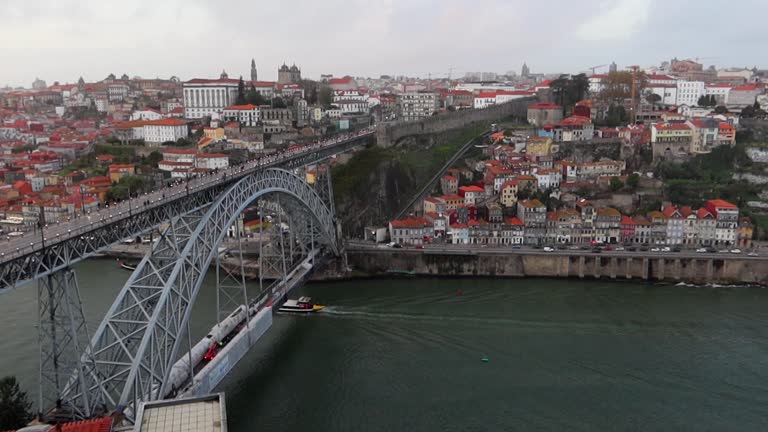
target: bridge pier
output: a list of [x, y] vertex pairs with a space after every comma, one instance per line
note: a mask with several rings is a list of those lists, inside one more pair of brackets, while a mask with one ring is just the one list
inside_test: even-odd
[[632, 279], [632, 273], [631, 269], [632, 261], [632, 257], [628, 257], [626, 258], [625, 259], [625, 276], [627, 280]]
[[91, 353], [90, 337], [85, 320], [75, 271], [67, 268], [42, 277], [38, 282], [38, 331], [40, 350], [39, 389], [39, 413], [46, 416], [46, 410], [52, 407], [58, 408], [51, 414], [56, 418], [72, 420], [86, 418], [94, 414], [91, 407], [95, 401], [88, 401], [90, 396], [87, 391], [71, 391], [65, 396], [65, 389], [88, 389], [87, 376], [95, 369]]
[[610, 278], [612, 279], [616, 279], [616, 277], [618, 262], [616, 257], [612, 257], [611, 259], [610, 266]]
[[585, 273], [584, 269], [585, 265], [585, 260], [586, 262], [585, 256], [581, 255], [580, 257], [579, 255], [579, 261], [578, 274], [579, 278], [583, 279], [585, 277]]

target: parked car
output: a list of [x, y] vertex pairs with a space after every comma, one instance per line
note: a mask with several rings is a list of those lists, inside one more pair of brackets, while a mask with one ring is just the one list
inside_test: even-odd
[[613, 251], [614, 249], [614, 247], [610, 245], [606, 245], [604, 248], [604, 250], [609, 251]]
[[424, 249], [424, 246], [422, 245], [417, 245], [416, 244], [415, 249]]
[[706, 253], [707, 251], [707, 249], [705, 248], [700, 248], [696, 249], [696, 252], [699, 253]]
[[593, 248], [591, 252], [594, 253], [601, 253], [602, 251], [601, 249], [597, 248]]
[[719, 251], [717, 252], [722, 254], [724, 253], [728, 253], [731, 252], [727, 249], [724, 249]]
[[747, 255], [751, 257], [756, 257], [760, 255], [756, 252], [749, 252]]
[[546, 252], [553, 252], [555, 249], [551, 247], [547, 246], [542, 249]]
[[392, 248], [402, 248], [402, 245], [398, 243], [396, 243], [392, 245]]
[[625, 248], [621, 246], [617, 247], [616, 246], [615, 251], [625, 251]]
[[659, 252], [662, 250], [659, 248], [651, 248], [650, 251], [653, 252]]
[[730, 253], [736, 254], [740, 254], [743, 252], [740, 249], [736, 248], [731, 250], [730, 249]]
[[573, 245], [568, 248], [568, 249], [573, 250], [578, 250], [580, 249], [579, 246], [575, 245]]
[[517, 249], [517, 250], [521, 249], [521, 246], [519, 245], [514, 245], [513, 244], [512, 249]]
[[671, 252], [671, 248], [669, 247], [664, 247], [660, 250], [663, 252]]

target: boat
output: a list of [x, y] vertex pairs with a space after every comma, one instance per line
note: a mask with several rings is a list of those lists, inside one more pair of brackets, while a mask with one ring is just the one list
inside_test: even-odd
[[123, 261], [118, 260], [118, 263], [121, 268], [132, 271], [136, 270], [136, 266], [135, 265], [131, 265]]
[[278, 312], [289, 313], [296, 313], [303, 314], [316, 312], [325, 308], [323, 307], [325, 306], [313, 304], [311, 297], [303, 296], [298, 299], [290, 299], [286, 300], [284, 304], [278, 309]]

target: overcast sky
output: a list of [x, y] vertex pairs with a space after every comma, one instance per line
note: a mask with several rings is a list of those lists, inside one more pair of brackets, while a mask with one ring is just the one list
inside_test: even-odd
[[318, 78], [320, 74], [377, 76], [381, 74], [446, 76], [452, 66], [454, 78], [470, 71], [518, 72], [525, 60], [533, 72], [577, 72], [616, 60], [620, 67], [632, 64], [650, 66], [672, 57], [699, 58], [702, 63], [723, 66], [767, 66], [764, 17], [768, 15], [768, 0], [528, 0], [231, 0], [226, 2], [199, 0], [0, 0], [0, 85], [29, 86], [36, 76], [47, 81], [75, 82], [80, 75], [88, 81], [101, 80], [110, 73], [147, 77], [216, 77], [224, 68], [232, 77], [247, 76], [251, 57], [256, 59], [260, 79], [276, 80], [277, 68], [283, 61], [300, 66], [305, 77]]

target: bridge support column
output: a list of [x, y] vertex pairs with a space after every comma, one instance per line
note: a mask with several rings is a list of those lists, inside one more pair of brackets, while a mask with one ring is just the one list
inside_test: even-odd
[[578, 276], [583, 279], [585, 276], [584, 270], [585, 264], [585, 256], [581, 255], [579, 258]]
[[[89, 392], [82, 390], [88, 388], [88, 376], [95, 370], [90, 347], [90, 338], [85, 320], [75, 271], [68, 268], [40, 278], [38, 285], [38, 329], [40, 350], [39, 391], [39, 412], [44, 415], [49, 414], [45, 411], [53, 407], [57, 408], [51, 414], [54, 418], [67, 419], [81, 419], [93, 415]], [[72, 391], [68, 393], [68, 397], [63, 396], [65, 388]]]
[[222, 265], [222, 255], [217, 253], [215, 261], [216, 265], [217, 295], [217, 322], [220, 322], [242, 305], [248, 305], [248, 299], [242, 250], [242, 242], [239, 228], [236, 233], [238, 247], [235, 255], [239, 261], [237, 272], [232, 271], [236, 268], [232, 266]]
[[633, 258], [628, 256], [625, 260], [625, 271], [626, 279], [632, 279], [631, 266]]
[[612, 257], [610, 261], [610, 269], [609, 274], [611, 279], [616, 279], [618, 260], [616, 257]]

